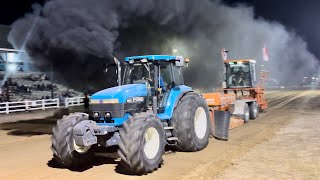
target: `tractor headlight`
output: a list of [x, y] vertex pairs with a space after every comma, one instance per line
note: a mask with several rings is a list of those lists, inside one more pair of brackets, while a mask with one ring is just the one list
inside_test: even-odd
[[111, 113], [110, 112], [106, 112], [105, 114], [105, 118], [110, 118], [111, 117]]
[[96, 118], [100, 116], [99, 112], [94, 112], [94, 118]]
[[144, 101], [144, 97], [135, 97], [127, 99], [128, 104], [129, 103], [134, 102], [143, 102]]

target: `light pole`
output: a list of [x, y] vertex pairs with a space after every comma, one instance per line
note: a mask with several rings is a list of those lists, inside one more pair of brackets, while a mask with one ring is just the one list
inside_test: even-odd
[[50, 76], [51, 82], [51, 99], [54, 99], [54, 95], [53, 82], [53, 63], [51, 63], [51, 70], [50, 74], [51, 78]]
[[5, 68], [6, 71], [5, 76], [5, 80], [6, 92], [7, 102], [11, 101], [10, 100], [9, 91], [9, 85], [8, 80], [6, 76], [10, 76], [9, 75], [8, 69], [9, 71], [8, 64], [8, 56], [6, 52], [5, 57], [6, 55]]
[[9, 84], [7, 79], [5, 83], [6, 88], [6, 92], [7, 102], [11, 101], [10, 100], [9, 89]]

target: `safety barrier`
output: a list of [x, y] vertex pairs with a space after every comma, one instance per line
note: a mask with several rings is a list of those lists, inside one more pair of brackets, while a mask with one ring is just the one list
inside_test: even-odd
[[60, 104], [59, 99], [42, 99], [44, 100], [39, 100], [29, 101], [29, 100], [17, 102], [8, 102], [0, 103], [0, 114], [4, 114], [2, 113], [8, 114], [14, 112], [20, 112], [38, 110], [44, 110], [48, 109], [59, 108], [60, 106]]
[[75, 97], [71, 98], [65, 98], [65, 107], [68, 107], [79, 106], [83, 105], [83, 101], [84, 97]]

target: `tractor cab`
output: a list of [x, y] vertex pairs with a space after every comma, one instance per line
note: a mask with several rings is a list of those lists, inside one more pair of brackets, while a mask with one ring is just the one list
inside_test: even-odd
[[223, 63], [225, 63], [225, 78], [226, 88], [252, 88], [256, 86], [256, 80], [255, 67], [256, 61], [254, 60], [227, 60]]
[[124, 74], [122, 82], [123, 85], [136, 84], [145, 84], [147, 92], [146, 107], [152, 107], [153, 102], [152, 98], [157, 96], [157, 101], [158, 113], [164, 112], [166, 103], [169, 95], [170, 91], [177, 86], [184, 84], [183, 79], [183, 75], [181, 69], [184, 65], [184, 57], [174, 56], [152, 55], [150, 56], [139, 56], [127, 57], [125, 60], [126, 64], [125, 65]]

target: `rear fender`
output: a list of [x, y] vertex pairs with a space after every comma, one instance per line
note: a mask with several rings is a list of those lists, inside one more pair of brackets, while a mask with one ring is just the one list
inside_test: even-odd
[[168, 120], [172, 118], [173, 114], [173, 112], [175, 108], [179, 102], [181, 98], [185, 95], [190, 92], [193, 92], [191, 87], [186, 86], [184, 85], [180, 85], [182, 86], [177, 86], [171, 90], [171, 91], [168, 98], [164, 113], [159, 114], [156, 116], [162, 120]]
[[195, 91], [187, 91], [182, 93], [177, 97], [177, 100], [175, 101], [174, 110], [176, 108], [182, 98], [183, 97], [187, 94]]

